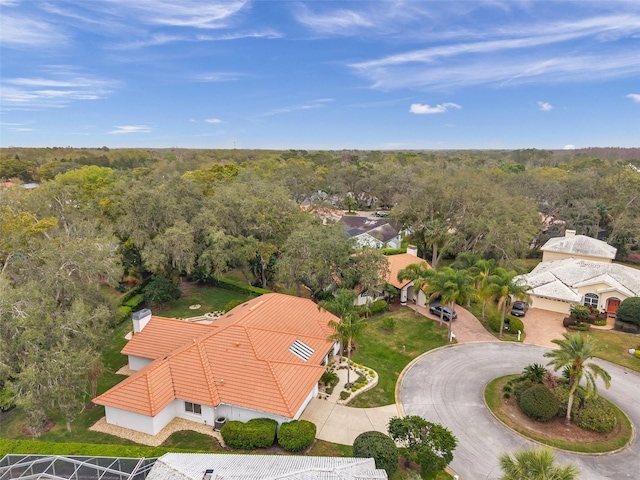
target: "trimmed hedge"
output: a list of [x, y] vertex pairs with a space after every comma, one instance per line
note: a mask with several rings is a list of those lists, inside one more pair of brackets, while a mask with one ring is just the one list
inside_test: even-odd
[[353, 442], [353, 456], [357, 458], [373, 458], [377, 469], [384, 469], [387, 473], [388, 477], [391, 478], [398, 468], [398, 463], [399, 457], [397, 448], [394, 441], [389, 436], [377, 431], [368, 431], [359, 435]]
[[232, 448], [237, 449], [252, 450], [258, 448], [268, 448], [272, 446], [274, 442], [278, 425], [275, 420], [266, 418], [256, 418], [245, 423], [240, 421], [229, 421], [219, 430], [226, 445]]
[[66, 455], [89, 456], [106, 456], [135, 458], [148, 457], [159, 457], [166, 453], [174, 452], [179, 453], [210, 453], [206, 450], [198, 450], [178, 449], [171, 447], [151, 447], [136, 445], [96, 444], [50, 442], [27, 440], [9, 440], [0, 438], [0, 458], [9, 453], [14, 454]]
[[517, 334], [518, 330], [524, 333], [524, 324], [520, 318], [513, 316], [508, 316], [506, 317], [505, 318], [505, 322], [508, 323], [509, 327], [509, 332], [514, 333], [512, 334]]
[[122, 303], [122, 306], [130, 307], [133, 310], [137, 309], [144, 301], [144, 295], [142, 294], [137, 294], [133, 296], [130, 299], [125, 302]]
[[228, 312], [234, 308], [244, 303], [245, 303], [245, 301], [237, 299], [233, 299], [226, 303], [222, 309], [223, 312]]
[[574, 416], [576, 425], [582, 428], [600, 433], [607, 433], [613, 430], [617, 424], [617, 416], [615, 410], [611, 407], [609, 403], [600, 398], [593, 398], [586, 401], [582, 407], [578, 409]]
[[306, 420], [295, 420], [290, 422], [282, 424], [278, 430], [277, 435], [277, 440], [281, 447], [290, 452], [299, 452], [304, 450], [312, 444], [316, 435], [316, 425]]
[[386, 256], [389, 256], [406, 253], [406, 248], [400, 248], [396, 249], [388, 248], [381, 248], [381, 253]]
[[530, 418], [537, 421], [547, 422], [557, 415], [559, 408], [559, 404], [558, 400], [550, 389], [541, 384], [537, 384], [522, 392], [519, 398], [519, 404], [524, 413]]
[[215, 286], [240, 293], [247, 294], [253, 296], [259, 296], [268, 293], [272, 293], [268, 290], [264, 289], [245, 284], [239, 281], [227, 278], [216, 278], [213, 282]]

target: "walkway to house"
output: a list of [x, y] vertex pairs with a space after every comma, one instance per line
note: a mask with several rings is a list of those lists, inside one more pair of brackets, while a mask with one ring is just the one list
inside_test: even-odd
[[[526, 316], [521, 318], [525, 326], [526, 337], [522, 343], [557, 348], [557, 346], [550, 341], [554, 339], [562, 339], [564, 334], [567, 330], [563, 325], [563, 320], [568, 314], [554, 312], [535, 308], [532, 308], [527, 311]], [[613, 329], [615, 320], [612, 318], [608, 318], [606, 326], [599, 327], [591, 325], [591, 329]]]

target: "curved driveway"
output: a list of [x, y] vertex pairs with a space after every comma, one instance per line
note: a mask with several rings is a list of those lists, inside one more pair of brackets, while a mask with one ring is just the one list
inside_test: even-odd
[[[511, 343], [475, 343], [454, 346], [433, 351], [422, 357], [406, 371], [399, 388], [399, 402], [407, 415], [419, 415], [430, 421], [445, 425], [455, 434], [459, 441], [451, 467], [463, 480], [488, 479], [498, 479], [501, 472], [496, 458], [504, 451], [513, 452], [518, 449], [537, 445], [510, 431], [491, 415], [483, 403], [483, 388], [490, 380], [503, 375], [519, 372], [527, 365], [534, 362], [544, 364], [548, 361], [543, 355], [549, 348]], [[637, 479], [640, 471], [640, 443], [634, 438], [630, 447], [618, 453], [608, 455], [590, 456], [572, 454], [556, 451], [556, 457], [560, 463], [573, 462], [580, 469], [580, 480], [624, 479]], [[628, 415], [636, 430], [640, 424], [640, 375], [622, 367], [603, 361], [599, 363], [612, 375], [611, 388], [606, 391], [600, 380], [598, 385], [601, 395], [615, 402]]]

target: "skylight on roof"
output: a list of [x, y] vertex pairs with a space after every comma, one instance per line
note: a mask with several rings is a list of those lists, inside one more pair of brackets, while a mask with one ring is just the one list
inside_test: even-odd
[[308, 346], [301, 341], [296, 339], [293, 344], [289, 347], [289, 351], [298, 357], [307, 362], [312, 355], [314, 351], [311, 347]]

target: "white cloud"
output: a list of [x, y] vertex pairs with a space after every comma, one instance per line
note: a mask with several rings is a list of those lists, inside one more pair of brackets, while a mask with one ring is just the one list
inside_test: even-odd
[[143, 133], [148, 133], [152, 131], [151, 127], [144, 125], [128, 125], [124, 126], [116, 126], [114, 130], [108, 132], [106, 133], [113, 134], [120, 134]]
[[321, 108], [325, 107], [327, 104], [333, 101], [333, 99], [318, 99], [305, 104], [301, 104], [277, 109], [256, 116], [261, 117], [272, 116], [276, 115], [289, 113], [294, 111], [314, 109]]
[[41, 48], [51, 47], [66, 43], [67, 39], [66, 36], [50, 23], [22, 16], [12, 15], [4, 11], [0, 17], [0, 27], [2, 46], [18, 48]]
[[107, 0], [108, 4], [121, 7], [123, 16], [129, 15], [131, 11], [135, 11], [138, 18], [144, 23], [151, 24], [178, 27], [191, 27], [205, 29], [223, 28], [232, 16], [243, 10], [247, 3], [243, 0], [220, 1], [202, 0], [182, 0], [178, 3], [174, 0], [137, 0], [133, 2], [129, 0]]
[[313, 13], [307, 8], [300, 8], [296, 15], [296, 20], [308, 27], [316, 31], [324, 33], [339, 33], [341, 32], [353, 34], [353, 29], [357, 27], [370, 27], [374, 24], [362, 14], [351, 10], [342, 9], [323, 14], [317, 14]]
[[427, 104], [413, 103], [410, 108], [410, 113], [419, 114], [434, 114], [443, 113], [447, 112], [450, 108], [460, 109], [462, 107], [460, 105], [453, 103], [447, 103], [439, 104], [433, 107]]
[[52, 77], [14, 78], [3, 78], [2, 83], [2, 94], [1, 101], [3, 108], [12, 109], [49, 108], [56, 108], [65, 107], [75, 101], [84, 100], [94, 100], [107, 97], [113, 90], [119, 86], [119, 82], [84, 76], [78, 76], [68, 69], [57, 66], [49, 68], [52, 73]]
[[563, 147], [563, 150], [574, 150], [577, 148], [572, 144], [568, 144]]
[[188, 120], [190, 121], [188, 122], [193, 123], [197, 123], [197, 120], [196, 120], [192, 118]]
[[205, 119], [205, 122], [208, 123], [213, 124], [217, 124], [222, 123], [222, 120], [215, 118], [211, 118], [209, 119]]
[[35, 130], [33, 128], [21, 127], [14, 127], [16, 128], [11, 128], [9, 129], [18, 132], [30, 132]]
[[550, 103], [546, 102], [539, 101], [537, 102], [540, 110], [545, 112], [550, 111], [554, 108]]
[[629, 98], [636, 103], [640, 103], [640, 94], [629, 94], [625, 96], [628, 98]]
[[244, 75], [239, 73], [233, 72], [211, 72], [207, 73], [199, 74], [193, 77], [195, 81], [202, 82], [222, 82], [236, 80]]

